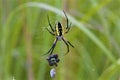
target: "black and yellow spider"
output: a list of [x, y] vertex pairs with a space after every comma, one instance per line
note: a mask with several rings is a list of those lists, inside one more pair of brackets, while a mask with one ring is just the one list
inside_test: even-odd
[[51, 55], [56, 45], [57, 41], [59, 41], [63, 40], [63, 41], [67, 46], [67, 54], [69, 51], [69, 45], [72, 47], [74, 47], [70, 42], [64, 39], [63, 35], [69, 32], [69, 31], [71, 27], [70, 28], [71, 24], [70, 25], [66, 14], [64, 11], [63, 11], [66, 18], [67, 23], [67, 27], [63, 27], [61, 23], [59, 22], [56, 24], [54, 30], [51, 24], [48, 16], [47, 17], [49, 25], [52, 31], [50, 31], [47, 27], [48, 32], [54, 36], [56, 37], [52, 46], [48, 52], [46, 54], [50, 53], [50, 55]]

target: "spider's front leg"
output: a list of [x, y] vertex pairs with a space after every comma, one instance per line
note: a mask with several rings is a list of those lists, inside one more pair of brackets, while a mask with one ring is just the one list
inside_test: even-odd
[[70, 46], [74, 48], [74, 47], [68, 40], [67, 42]]
[[67, 54], [69, 51], [69, 46], [67, 42], [63, 37], [62, 39], [66, 45], [67, 47]]
[[58, 40], [58, 39], [57, 37], [54, 41], [54, 42], [51, 48], [50, 49], [46, 54], [50, 53], [50, 56], [52, 54], [55, 47]]
[[69, 45], [74, 48], [74, 47], [70, 42], [66, 40], [62, 37], [62, 39], [67, 46], [67, 54], [69, 51]]

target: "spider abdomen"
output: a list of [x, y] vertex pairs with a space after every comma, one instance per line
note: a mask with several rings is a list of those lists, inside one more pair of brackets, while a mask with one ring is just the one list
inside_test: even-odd
[[59, 22], [58, 23], [56, 26], [57, 36], [62, 36], [64, 31], [62, 24]]

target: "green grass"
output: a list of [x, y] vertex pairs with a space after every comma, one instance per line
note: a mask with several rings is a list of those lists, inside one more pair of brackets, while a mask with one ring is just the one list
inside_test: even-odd
[[48, 64], [46, 60], [47, 55], [45, 56], [41, 56], [48, 51], [54, 41], [54, 37], [49, 34], [45, 28], [49, 27], [47, 19], [47, 15], [49, 15], [51, 23], [53, 26], [57, 21], [61, 21], [65, 26], [64, 15], [63, 10], [67, 10], [69, 21], [72, 23], [72, 27], [69, 33], [65, 35], [65, 38], [71, 42], [75, 47], [74, 49], [70, 47], [70, 51], [68, 55], [63, 56], [67, 49], [63, 42], [58, 42], [56, 47], [53, 53], [59, 53], [60, 61], [56, 70], [57, 71], [56, 75], [55, 80], [119, 80], [120, 76], [120, 45], [120, 40], [119, 36], [120, 28], [120, 18], [119, 9], [120, 0], [102, 0], [94, 1], [96, 0], [72, 1], [68, 0], [67, 2], [65, 1], [56, 0], [50, 1], [44, 0], [38, 1], [40, 0], [33, 0], [36, 2], [30, 2], [27, 0], [16, 1], [12, 0], [11, 1], [1, 0], [1, 13], [0, 40], [0, 80], [11, 80], [15, 77], [15, 80], [51, 80], [49, 72], [51, 68]]

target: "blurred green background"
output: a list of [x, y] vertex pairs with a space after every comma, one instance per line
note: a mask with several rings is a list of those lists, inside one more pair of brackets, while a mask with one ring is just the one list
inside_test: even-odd
[[[1, 20], [0, 25], [1, 23], [0, 30], [0, 80], [120, 80], [120, 0], [0, 0], [1, 9], [1, 15], [0, 16]], [[54, 26], [57, 21], [60, 21], [66, 27], [66, 22], [64, 17], [63, 10], [66, 12], [70, 22], [72, 23], [69, 33], [63, 36], [68, 40], [76, 47], [74, 48], [70, 47], [70, 52], [66, 55], [64, 55], [67, 50], [66, 46], [62, 41], [57, 43], [57, 45], [55, 48], [54, 53], [58, 53], [60, 60], [56, 69], [56, 77], [53, 79], [51, 78], [49, 73], [52, 67], [49, 66], [46, 60], [48, 55], [42, 56], [44, 54], [49, 50], [55, 38], [49, 34], [45, 28], [49, 27], [47, 19], [47, 14], [49, 17], [52, 25]]]

